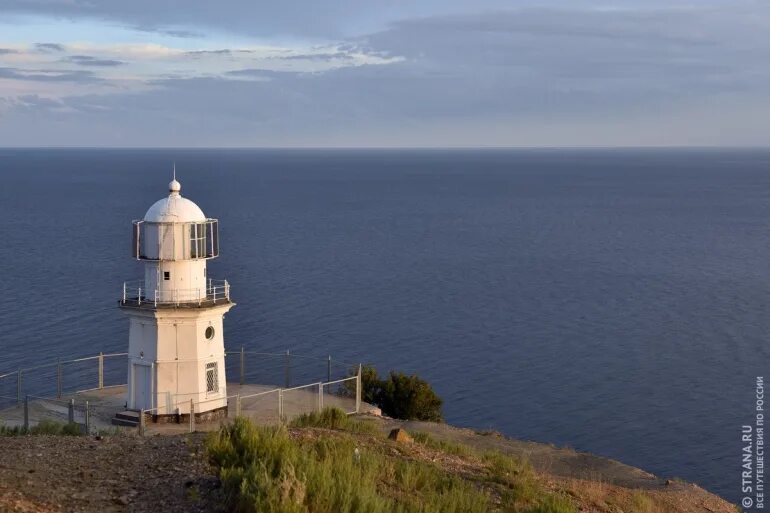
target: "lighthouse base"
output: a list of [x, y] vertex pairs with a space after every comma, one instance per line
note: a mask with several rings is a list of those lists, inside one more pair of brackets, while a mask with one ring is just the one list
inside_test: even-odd
[[[188, 424], [190, 421], [190, 413], [179, 414], [170, 414], [158, 415], [146, 414], [145, 418], [147, 422], [159, 424]], [[131, 427], [137, 427], [139, 423], [139, 418], [140, 412], [131, 410], [117, 413], [111, 420], [112, 425]], [[223, 419], [228, 417], [228, 407], [223, 407], [208, 411], [194, 414], [196, 422], [210, 422]]]
[[[181, 413], [177, 414], [147, 415], [152, 422], [160, 424], [171, 423], [175, 423], [182, 424], [189, 423], [190, 419], [190, 413]], [[227, 418], [228, 414], [228, 406], [219, 408], [203, 412], [194, 414], [195, 420], [197, 422], [209, 422]]]

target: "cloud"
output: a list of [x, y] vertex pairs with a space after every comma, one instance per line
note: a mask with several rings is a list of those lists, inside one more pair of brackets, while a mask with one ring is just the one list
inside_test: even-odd
[[0, 48], [0, 55], [18, 54], [20, 52], [19, 51], [14, 49]]
[[16, 68], [2, 67], [0, 70], [0, 78], [5, 79], [45, 82], [73, 82], [84, 83], [97, 81], [99, 80], [91, 71], [77, 70], [67, 70], [35, 69], [29, 70]]
[[66, 58], [65, 60], [81, 66], [109, 67], [120, 66], [126, 64], [125, 62], [111, 59], [102, 59], [91, 56], [83, 55], [73, 55]]
[[55, 52], [62, 52], [66, 50], [65, 45], [54, 43], [35, 43], [35, 47], [38, 51], [46, 53]]
[[[94, 69], [92, 76], [111, 84], [111, 75], [130, 75], [148, 87], [140, 92], [114, 87], [115, 93], [60, 95], [61, 107], [47, 111], [59, 129], [40, 133], [46, 144], [105, 145], [206, 145], [210, 146], [293, 145], [415, 146], [426, 145], [530, 145], [534, 146], [770, 143], [770, 83], [770, 7], [754, 2], [667, 7], [582, 8], [576, 2], [569, 5], [417, 17], [393, 22], [383, 29], [318, 45], [228, 48], [216, 47], [191, 51], [153, 47], [152, 51], [78, 48], [84, 56], [127, 63], [123, 66]], [[6, 107], [6, 116], [18, 129], [0, 128], [0, 138], [10, 145], [36, 130], [28, 113]], [[37, 65], [34, 69], [0, 68], [31, 81], [35, 75], [51, 76], [50, 66]], [[59, 70], [63, 78], [76, 69]]]

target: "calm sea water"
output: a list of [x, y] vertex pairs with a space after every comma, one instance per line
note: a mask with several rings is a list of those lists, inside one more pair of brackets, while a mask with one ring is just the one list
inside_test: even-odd
[[754, 377], [767, 371], [770, 305], [770, 151], [376, 151], [0, 150], [1, 372], [45, 358], [125, 350], [128, 324], [116, 307], [122, 280], [141, 277], [141, 266], [129, 258], [130, 222], [165, 194], [173, 160], [185, 194], [220, 221], [222, 257], [211, 264], [210, 276], [228, 278], [238, 305], [226, 318], [226, 345], [332, 356], [420, 374], [432, 382], [446, 402], [446, 419], [454, 424], [497, 429], [513, 437], [556, 443], [615, 458], [665, 476], [680, 476], [736, 500], [739, 490], [740, 426], [752, 420]]

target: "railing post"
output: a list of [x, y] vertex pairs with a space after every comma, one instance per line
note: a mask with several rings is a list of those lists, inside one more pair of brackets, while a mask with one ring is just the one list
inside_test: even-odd
[[30, 427], [29, 422], [29, 395], [27, 395], [24, 399], [23, 418], [24, 428], [25, 432], [29, 432]]
[[21, 396], [22, 388], [22, 369], [17, 370], [17, 404], [21, 404], [22, 400]]
[[240, 385], [244, 385], [245, 381], [245, 349], [243, 345], [241, 346], [240, 357]]
[[190, 421], [189, 432], [194, 434], [195, 430], [195, 414], [194, 399], [190, 399]]
[[126, 284], [124, 281], [123, 286], [123, 290], [122, 303], [125, 304], [126, 300]]
[[146, 431], [146, 425], [145, 410], [141, 409], [139, 413], [139, 434], [140, 436], [144, 436]]
[[75, 422], [75, 403], [74, 399], [70, 399], [68, 406], [68, 422], [71, 424]]
[[98, 388], [103, 390], [104, 386], [104, 357], [103, 352], [100, 352], [98, 359]]
[[57, 398], [61, 399], [62, 393], [62, 371], [61, 360], [59, 357], [57, 360]]
[[363, 365], [359, 364], [358, 369], [356, 383], [356, 413], [360, 413], [361, 407], [362, 381], [361, 383], [362, 377], [362, 366]]
[[138, 305], [141, 305], [141, 287], [142, 286], [138, 287], [138, 292], [137, 297]]
[[287, 349], [285, 357], [285, 388], [290, 388], [290, 351]]
[[332, 362], [331, 357], [329, 354], [327, 361], [327, 382], [330, 382], [331, 380], [331, 364]]
[[88, 435], [91, 433], [90, 426], [91, 423], [90, 420], [90, 411], [89, 402], [85, 400], [85, 434]]
[[323, 409], [323, 383], [318, 383], [318, 408], [319, 414]]

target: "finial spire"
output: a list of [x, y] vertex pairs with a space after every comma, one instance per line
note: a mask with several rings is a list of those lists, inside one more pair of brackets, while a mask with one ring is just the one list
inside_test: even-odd
[[172, 180], [169, 184], [169, 191], [171, 195], [179, 195], [179, 191], [181, 190], [181, 185], [176, 179], [175, 161], [173, 164], [173, 171]]

